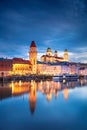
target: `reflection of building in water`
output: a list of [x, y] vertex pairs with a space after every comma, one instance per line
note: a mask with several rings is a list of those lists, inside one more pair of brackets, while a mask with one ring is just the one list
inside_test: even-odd
[[7, 83], [2, 83], [4, 82], [0, 83], [0, 100], [6, 98], [10, 97], [12, 94], [12, 88], [8, 86], [10, 85]]
[[44, 82], [40, 81], [42, 82], [38, 82], [37, 90], [46, 95], [47, 102], [48, 100], [49, 102], [52, 98], [52, 95], [56, 96], [55, 97], [55, 99], [58, 95], [58, 90], [61, 90], [61, 83], [60, 82], [48, 81], [42, 81]]
[[51, 100], [52, 96], [52, 89], [50, 85], [51, 84], [51, 80], [50, 82], [48, 81], [46, 81], [42, 82], [42, 81], [38, 83], [37, 89], [42, 93], [46, 95], [46, 98], [49, 102]]
[[54, 92], [55, 98], [59, 97], [58, 96], [58, 92], [56, 88]]
[[50, 92], [46, 94], [46, 98], [48, 102], [49, 101], [52, 99], [52, 93]]
[[36, 105], [36, 82], [35, 81], [31, 81], [31, 85], [29, 94], [29, 98], [30, 110], [32, 114], [34, 113]]
[[3, 84], [3, 87], [1, 83], [0, 85], [0, 99], [12, 96], [16, 96], [26, 93], [28, 93], [30, 88], [30, 82], [24, 82], [18, 81], [20, 82], [13, 82], [12, 80], [12, 82], [8, 84], [6, 83]]
[[85, 79], [79, 79], [79, 82], [80, 86], [85, 86], [87, 84], [87, 80]]
[[74, 89], [76, 87], [83, 86], [87, 85], [87, 80], [85, 79], [83, 80], [78, 80], [78, 82], [76, 81], [64, 82], [66, 83], [61, 82], [47, 81], [41, 81], [37, 83], [36, 82], [32, 80], [31, 82], [20, 82], [22, 81], [16, 82], [12, 82], [9, 84], [6, 83], [2, 84], [0, 82], [0, 99], [7, 98], [5, 97], [17, 96], [27, 93], [29, 93], [29, 97], [28, 97], [30, 108], [31, 113], [33, 113], [35, 109], [36, 105], [36, 91], [40, 91], [43, 95], [44, 94], [47, 100], [47, 101], [51, 101], [52, 99], [52, 98], [56, 97], [54, 98], [58, 97], [59, 92], [62, 90], [63, 90], [64, 98], [64, 99], [68, 99], [68, 90], [70, 89]]
[[75, 88], [73, 87], [77, 86], [78, 82], [76, 81], [72, 82], [74, 81], [70, 81], [69, 83], [68, 81], [68, 87]]
[[68, 88], [64, 88], [64, 99], [67, 100], [68, 98]]
[[30, 82], [24, 82], [18, 81], [20, 82], [13, 82], [13, 80], [11, 84], [12, 88], [12, 94], [13, 96], [20, 95], [24, 93], [28, 93], [29, 92]]

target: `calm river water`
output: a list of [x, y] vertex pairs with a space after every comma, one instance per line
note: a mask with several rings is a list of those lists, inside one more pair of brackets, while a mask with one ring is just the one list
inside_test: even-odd
[[87, 80], [83, 80], [66, 82], [64, 80], [63, 82], [45, 81], [36, 82], [32, 80], [31, 82], [24, 82], [20, 81], [18, 82], [4, 83], [0, 83], [0, 130], [50, 130], [87, 130]]

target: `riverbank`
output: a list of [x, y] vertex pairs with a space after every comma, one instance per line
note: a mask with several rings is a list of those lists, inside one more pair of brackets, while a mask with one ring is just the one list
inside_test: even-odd
[[51, 80], [55, 78], [60, 79], [60, 81], [64, 79], [70, 80], [77, 79], [81, 79], [86, 78], [87, 80], [87, 76], [77, 75], [79, 76], [74, 77], [70, 75], [69, 77], [64, 78], [63, 74], [62, 76], [45, 75], [31, 75], [23, 76], [17, 75], [15, 76], [10, 76], [4, 77], [0, 77], [0, 82], [4, 82], [17, 81], [21, 81], [19, 80], [26, 81], [31, 81], [32, 80], [39, 81], [43, 80], [41, 81], [47, 80]]
[[0, 77], [0, 81], [2, 82], [11, 81], [19, 81], [20, 80], [25, 81], [29, 81], [33, 80], [37, 81], [44, 80], [42, 81], [47, 80], [52, 80], [52, 77], [54, 76], [50, 75], [30, 75], [26, 76], [10, 76], [4, 77]]

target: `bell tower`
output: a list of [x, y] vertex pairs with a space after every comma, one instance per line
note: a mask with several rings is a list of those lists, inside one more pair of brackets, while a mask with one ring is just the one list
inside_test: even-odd
[[64, 51], [64, 61], [68, 61], [68, 50], [66, 48]]
[[32, 41], [30, 46], [29, 57], [30, 61], [32, 65], [32, 74], [36, 74], [36, 69], [37, 71], [36, 67], [37, 69], [37, 52], [36, 45], [34, 41]]
[[55, 49], [54, 56], [54, 57], [58, 57], [58, 53]]
[[46, 55], [51, 56], [52, 56], [52, 53], [51, 48], [47, 48]]

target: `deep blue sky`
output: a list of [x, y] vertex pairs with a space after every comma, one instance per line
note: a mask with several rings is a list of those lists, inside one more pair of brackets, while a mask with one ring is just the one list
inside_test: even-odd
[[29, 46], [32, 40], [35, 40], [38, 50], [38, 56], [44, 53], [45, 53], [47, 47], [51, 47], [54, 53], [55, 48], [59, 52], [59, 56], [61, 56], [64, 49], [68, 49], [70, 55], [70, 59], [79, 62], [79, 61], [83, 62], [87, 62], [87, 0], [0, 0], [0, 57], [14, 57], [18, 56], [19, 57], [28, 58], [27, 54], [29, 49]]

